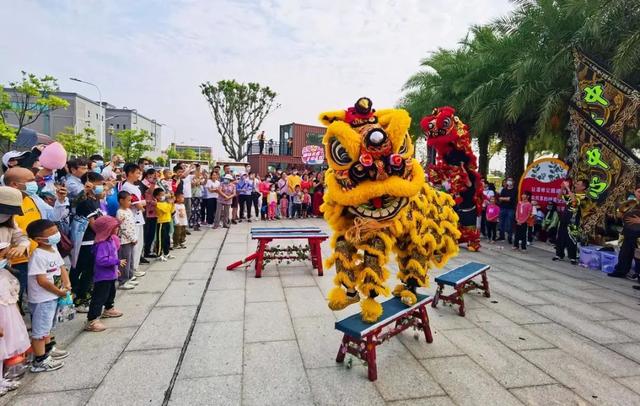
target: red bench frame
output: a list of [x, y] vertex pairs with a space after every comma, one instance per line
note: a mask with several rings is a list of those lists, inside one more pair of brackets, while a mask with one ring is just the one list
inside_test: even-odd
[[[490, 298], [490, 291], [488, 279], [486, 273], [490, 268], [488, 265], [487, 268], [475, 274], [473, 274], [459, 281], [453, 286], [454, 292], [448, 295], [443, 294], [445, 284], [436, 281], [438, 285], [438, 287], [432, 302], [432, 307], [436, 308], [439, 301], [441, 300], [445, 303], [457, 304], [459, 307], [458, 311], [460, 316], [464, 317], [465, 315], [464, 294], [476, 289], [484, 291], [483, 295], [487, 298]], [[481, 284], [472, 280], [480, 275], [482, 280]]]

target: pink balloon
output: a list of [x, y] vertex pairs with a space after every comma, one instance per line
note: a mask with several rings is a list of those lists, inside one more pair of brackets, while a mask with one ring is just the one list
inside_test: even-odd
[[67, 160], [67, 153], [63, 146], [59, 142], [54, 142], [43, 149], [39, 158], [39, 162], [44, 168], [52, 170], [61, 169], [64, 167]]

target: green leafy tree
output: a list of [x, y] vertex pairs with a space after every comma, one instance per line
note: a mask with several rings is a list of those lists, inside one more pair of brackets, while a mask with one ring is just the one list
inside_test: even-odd
[[196, 153], [193, 149], [189, 148], [188, 148], [183, 151], [182, 150], [181, 158], [183, 159], [190, 160], [194, 160], [197, 158], [197, 154]]
[[9, 91], [10, 100], [7, 100], [6, 96], [0, 96], [0, 107], [3, 112], [8, 112], [15, 116], [17, 124], [12, 135], [10, 134], [13, 127], [8, 127], [4, 122], [4, 118], [0, 129], [0, 133], [6, 141], [6, 149], [11, 149], [11, 144], [15, 139], [15, 135], [19, 134], [21, 129], [35, 122], [41, 115], [45, 113], [49, 114], [56, 109], [68, 107], [69, 103], [65, 100], [52, 93], [59, 91], [57, 81], [54, 77], [47, 75], [40, 78], [33, 74], [22, 71], [22, 80], [9, 83]]
[[166, 159], [162, 157], [158, 157], [155, 162], [157, 163], [155, 164], [161, 167], [162, 167], [166, 166], [167, 160], [164, 160]]
[[117, 144], [114, 149], [116, 153], [122, 155], [126, 162], [134, 162], [143, 157], [146, 152], [154, 150], [151, 144], [152, 136], [145, 130], [138, 130], [128, 129], [126, 130], [122, 130], [115, 133], [116, 141]]
[[181, 156], [180, 155], [175, 148], [175, 145], [172, 144], [168, 149], [166, 153], [167, 157], [168, 160], [177, 159]]
[[229, 157], [240, 162], [247, 154], [246, 146], [253, 141], [254, 136], [261, 127], [263, 121], [272, 109], [280, 107], [275, 103], [276, 93], [268, 87], [255, 83], [240, 84], [234, 80], [223, 80], [213, 84], [207, 82], [200, 85], [201, 90], [209, 105], [218, 131], [222, 138], [222, 143]]
[[6, 122], [3, 112], [9, 110], [11, 107], [10, 96], [6, 93], [2, 87], [0, 87], [0, 140], [3, 140], [9, 143], [15, 141], [16, 134], [15, 129]]
[[202, 152], [201, 151], [200, 156], [198, 159], [209, 162], [210, 164], [211, 160], [211, 154], [208, 152]]
[[91, 128], [85, 128], [82, 133], [75, 134], [73, 127], [66, 127], [64, 131], [61, 132], [56, 136], [56, 140], [61, 143], [69, 155], [87, 158], [99, 152], [102, 147], [96, 138], [95, 130]]

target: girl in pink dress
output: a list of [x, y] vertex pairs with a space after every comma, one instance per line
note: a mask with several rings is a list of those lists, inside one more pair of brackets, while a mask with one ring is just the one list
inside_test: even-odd
[[532, 214], [533, 207], [530, 202], [531, 196], [531, 192], [526, 191], [521, 195], [521, 199], [518, 203], [516, 209], [516, 230], [513, 249], [518, 250], [520, 242], [520, 248], [524, 251], [526, 251], [528, 221]]

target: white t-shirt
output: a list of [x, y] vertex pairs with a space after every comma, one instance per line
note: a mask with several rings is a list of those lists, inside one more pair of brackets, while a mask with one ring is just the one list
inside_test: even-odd
[[176, 203], [174, 206], [175, 210], [174, 217], [174, 221], [175, 225], [186, 226], [188, 226], [188, 220], [186, 210], [184, 203]]
[[54, 246], [54, 253], [40, 248], [35, 249], [29, 260], [28, 267], [28, 303], [40, 303], [50, 301], [59, 297], [48, 291], [39, 285], [37, 281], [37, 275], [46, 275], [48, 280], [54, 283], [54, 277], [61, 275], [61, 266], [64, 266], [64, 261]]
[[192, 196], [192, 187], [191, 183], [194, 177], [195, 176], [191, 174], [183, 178], [183, 193], [185, 198], [191, 198]]
[[212, 192], [208, 191], [208, 189], [219, 189], [220, 187], [220, 181], [214, 181], [210, 179], [206, 183], [205, 187], [207, 190], [208, 196], [210, 198], [216, 198], [216, 200], [219, 196], [217, 192]]
[[132, 200], [131, 209], [134, 215], [134, 219], [137, 225], [145, 224], [143, 212], [145, 208], [141, 208], [137, 203], [143, 201], [142, 195], [139, 187], [135, 185], [125, 181], [122, 185], [121, 190], [129, 192], [132, 196]]

